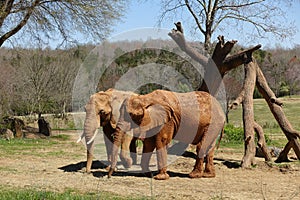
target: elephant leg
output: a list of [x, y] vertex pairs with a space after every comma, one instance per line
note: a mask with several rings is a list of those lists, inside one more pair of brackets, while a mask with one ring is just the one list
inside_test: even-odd
[[204, 172], [203, 177], [208, 178], [212, 178], [216, 176], [215, 172], [215, 168], [213, 163], [214, 151], [214, 147], [209, 153], [206, 158], [206, 163]]
[[87, 145], [87, 157], [86, 172], [89, 173], [91, 172], [91, 170], [93, 160], [93, 156], [94, 142], [90, 143], [92, 144]]
[[156, 151], [157, 157], [158, 169], [159, 173], [155, 176], [154, 175], [154, 179], [159, 180], [165, 180], [169, 178], [169, 176], [167, 172], [167, 146], [170, 142], [172, 138], [174, 131], [174, 127], [172, 123], [167, 123], [157, 135], [156, 138]]
[[156, 146], [155, 141], [155, 136], [152, 137], [144, 139], [143, 144], [143, 152], [141, 160], [141, 164], [142, 172], [148, 177], [152, 177], [152, 174], [150, 168], [149, 170], [149, 165], [152, 154]]
[[189, 175], [190, 178], [199, 178], [203, 176], [203, 168], [204, 158], [199, 156], [199, 154], [201, 147], [201, 142], [198, 144], [197, 145], [196, 149], [197, 155], [196, 162], [194, 166], [194, 168], [190, 174]]
[[106, 148], [107, 158], [109, 164], [108, 165], [107, 169], [109, 169], [111, 164], [112, 158], [112, 153], [113, 143], [113, 139], [111, 135], [111, 134], [104, 134], [104, 140]]
[[133, 139], [131, 141], [129, 149], [130, 147], [130, 156], [132, 160], [132, 164], [136, 165], [137, 163], [137, 143], [136, 145], [137, 141], [137, 138], [133, 137]]
[[122, 141], [120, 157], [122, 163], [125, 168], [130, 168], [132, 165], [132, 161], [131, 157], [127, 156], [129, 155], [129, 150], [130, 144], [132, 140], [133, 137], [131, 135], [127, 134], [125, 134], [122, 139]]

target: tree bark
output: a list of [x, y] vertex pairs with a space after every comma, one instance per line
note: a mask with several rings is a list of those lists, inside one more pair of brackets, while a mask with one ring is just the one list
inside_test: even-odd
[[255, 82], [256, 74], [255, 65], [253, 62], [249, 62], [251, 63], [245, 64], [245, 71], [244, 92], [245, 90], [243, 101], [242, 100], [243, 116], [244, 136], [245, 142], [244, 146], [245, 150], [243, 159], [242, 160], [242, 164], [241, 164], [243, 168], [249, 167], [254, 164], [255, 164], [255, 155], [256, 149], [255, 145], [254, 124], [253, 100], [253, 94], [255, 86]]
[[262, 128], [258, 123], [254, 122], [254, 129], [257, 134], [258, 140], [257, 144], [259, 148], [260, 148], [265, 159], [265, 161], [272, 161], [271, 155], [267, 147], [267, 145], [265, 139], [264, 133]]

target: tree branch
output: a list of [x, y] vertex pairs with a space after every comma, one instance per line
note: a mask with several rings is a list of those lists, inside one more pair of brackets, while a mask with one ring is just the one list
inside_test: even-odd
[[5, 41], [6, 40], [15, 34], [26, 24], [33, 12], [36, 5], [37, 6], [39, 4], [40, 0], [36, 0], [28, 10], [24, 17], [17, 26], [8, 32], [6, 33], [2, 36], [1, 35], [0, 42], [0, 46], [2, 46], [2, 45]]
[[0, 6], [1, 9], [0, 14], [0, 27], [2, 27], [2, 26], [4, 22], [4, 21], [9, 14], [13, 6], [14, 0], [7, 0], [6, 2], [5, 0], [5, 4], [3, 1], [1, 1]]
[[168, 35], [175, 41], [180, 48], [182, 50], [187, 53], [190, 57], [201, 64], [201, 65], [206, 66], [208, 63], [208, 58], [204, 56], [196, 51], [189, 45], [186, 42], [184, 36], [181, 32], [177, 31], [174, 28]]
[[244, 7], [250, 6], [252, 5], [261, 3], [265, 1], [266, 0], [258, 0], [260, 1], [256, 1], [243, 4], [235, 5], [223, 5], [218, 7], [218, 9], [223, 9], [221, 10], [229, 9], [233, 9], [235, 10], [239, 8]]
[[265, 161], [270, 161], [272, 160], [271, 157], [270, 153], [267, 147], [264, 134], [262, 127], [256, 122], [254, 122], [254, 129], [257, 134], [258, 140], [257, 144], [260, 149], [261, 149], [265, 159]]
[[190, 5], [188, 0], [185, 0], [185, 4], [189, 11], [192, 15], [200, 31], [204, 34], [205, 34], [206, 30], [203, 29], [200, 22], [199, 21], [198, 17], [194, 12]]

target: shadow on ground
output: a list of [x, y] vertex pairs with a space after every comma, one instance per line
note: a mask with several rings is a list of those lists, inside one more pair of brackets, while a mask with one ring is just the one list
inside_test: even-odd
[[[106, 169], [108, 169], [108, 165], [107, 161], [93, 161], [92, 166], [92, 170], [91, 174], [95, 177], [101, 178], [109, 174], [108, 173]], [[74, 164], [70, 164], [59, 168], [57, 168], [64, 171], [65, 172], [78, 172], [85, 173], [86, 161], [85, 161]], [[113, 176], [128, 176], [141, 177], [145, 177], [146, 175], [147, 174], [140, 172], [142, 171], [126, 171], [120, 170], [115, 172], [114, 172]], [[215, 161], [219, 161], [228, 168], [232, 169], [233, 168], [241, 168], [240, 161], [232, 160], [227, 160], [218, 158], [214, 158]], [[172, 177], [189, 178], [188, 174], [184, 173], [168, 171], [168, 174]], [[196, 154], [192, 152], [186, 151], [180, 156], [196, 159]], [[151, 177], [157, 173], [157, 172], [152, 171], [150, 176], [149, 172], [146, 177]], [[117, 163], [120, 164], [122, 163]]]

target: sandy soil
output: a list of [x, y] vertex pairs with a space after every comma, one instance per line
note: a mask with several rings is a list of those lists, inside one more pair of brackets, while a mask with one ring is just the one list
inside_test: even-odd
[[[257, 166], [250, 169], [243, 169], [239, 168], [240, 159], [242, 158], [243, 152], [236, 152], [236, 150], [221, 148], [216, 152], [214, 161], [216, 169], [217, 177], [208, 179], [204, 178], [196, 179], [190, 179], [187, 175], [192, 170], [194, 163], [194, 158], [188, 155], [178, 157], [168, 168], [170, 176], [170, 180], [158, 181], [153, 179], [141, 177], [139, 173], [133, 172], [140, 167], [135, 166], [127, 172], [121, 169], [110, 179], [107, 178], [107, 173], [104, 165], [100, 162], [94, 162], [94, 168], [92, 174], [88, 174], [84, 173], [85, 159], [85, 151], [83, 145], [75, 143], [78, 134], [72, 134], [72, 141], [65, 141], [63, 145], [54, 145], [49, 149], [40, 149], [41, 153], [48, 153], [45, 157], [30, 153], [10, 156], [10, 155], [0, 157], [0, 185], [25, 188], [31, 188], [43, 190], [59, 191], [60, 192], [67, 190], [75, 191], [83, 193], [88, 192], [96, 193], [100, 199], [102, 192], [107, 191], [126, 196], [135, 196], [139, 197], [143, 196], [150, 197], [154, 199], [262, 199], [300, 199], [300, 165], [299, 161], [277, 165], [267, 165], [261, 158], [257, 158]], [[56, 152], [52, 157], [48, 152]]]

